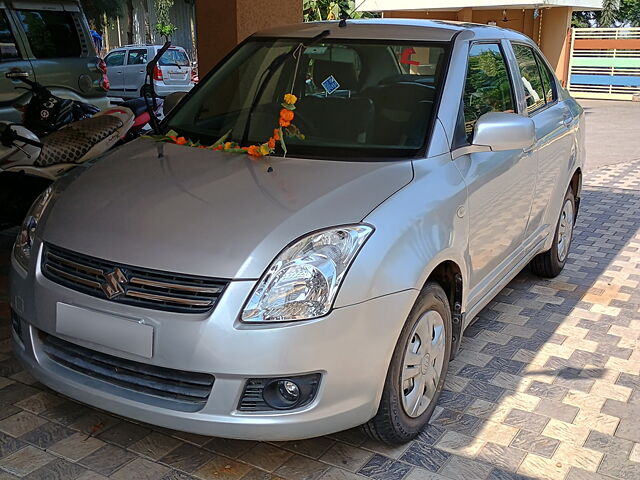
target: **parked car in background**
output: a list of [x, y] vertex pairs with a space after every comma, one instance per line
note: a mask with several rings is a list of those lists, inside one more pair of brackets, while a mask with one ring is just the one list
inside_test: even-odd
[[15, 88], [23, 86], [20, 77], [36, 81], [49, 88], [54, 95], [95, 105], [98, 109], [108, 107], [106, 69], [105, 64], [96, 54], [86, 20], [79, 3], [73, 0], [65, 2], [44, 0], [32, 1], [26, 0], [18, 2], [4, 1], [0, 5], [0, 120], [15, 122], [21, 122], [21, 112], [14, 108], [14, 104], [27, 104], [31, 92]]
[[[112, 50], [105, 58], [109, 83], [109, 95], [127, 98], [144, 96], [146, 68], [147, 64], [163, 46], [161, 45], [128, 45]], [[163, 54], [154, 70], [153, 79], [156, 95], [163, 97], [174, 92], [188, 92], [194, 87], [191, 62], [186, 52], [182, 47], [172, 46]]]
[[[525, 35], [496, 27], [439, 21], [384, 19], [292, 25], [274, 28], [250, 37], [175, 107], [161, 125], [171, 144], [144, 137], [63, 178], [34, 203], [13, 249], [10, 280], [13, 350], [33, 376], [54, 390], [98, 408], [157, 425], [202, 434], [253, 440], [290, 440], [326, 434], [360, 425], [375, 439], [398, 444], [418, 436], [432, 414], [465, 330], [498, 292], [528, 264], [538, 276], [556, 277], [566, 263], [580, 199], [584, 153], [584, 111], [561, 85], [535, 43]], [[214, 149], [256, 152], [271, 135], [269, 169], [260, 159]], [[278, 121], [287, 134], [286, 145], [274, 143]]]

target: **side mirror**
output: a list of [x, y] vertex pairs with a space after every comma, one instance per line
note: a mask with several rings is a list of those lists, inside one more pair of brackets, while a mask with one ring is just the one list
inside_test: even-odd
[[454, 159], [462, 155], [479, 152], [517, 150], [527, 149], [533, 146], [536, 140], [535, 125], [532, 119], [513, 113], [490, 112], [481, 116], [475, 124], [472, 144], [456, 149], [453, 153]]
[[165, 97], [163, 105], [163, 114], [166, 116], [171, 112], [187, 93], [185, 92], [173, 92]]

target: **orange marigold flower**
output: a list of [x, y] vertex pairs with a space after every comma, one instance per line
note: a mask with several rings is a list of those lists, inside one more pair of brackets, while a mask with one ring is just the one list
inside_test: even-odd
[[255, 145], [251, 145], [247, 150], [247, 153], [251, 156], [259, 157], [264, 155], [260, 152], [260, 147], [259, 147]]
[[293, 111], [283, 108], [280, 112], [280, 118], [283, 120], [290, 122], [292, 121], [295, 115]]
[[294, 105], [297, 101], [298, 100], [296, 96], [292, 94], [285, 94], [284, 97], [284, 101], [285, 103], [290, 105]]
[[290, 121], [286, 121], [281, 118], [279, 120], [279, 125], [282, 127], [288, 127], [292, 124], [291, 123]]
[[224, 149], [227, 150], [231, 149], [233, 146], [232, 142], [227, 142], [225, 143], [224, 144]]
[[276, 145], [276, 141], [275, 138], [271, 137], [267, 143], [270, 149], [274, 149]]
[[169, 138], [175, 142], [177, 141], [177, 136], [175, 136], [169, 135], [168, 138]]
[[179, 145], [183, 145], [187, 143], [188, 142], [186, 138], [184, 137], [179, 137], [174, 141]]
[[277, 141], [281, 140], [280, 139], [280, 134], [279, 129], [274, 129], [273, 138]]
[[221, 145], [219, 145], [215, 147], [214, 150], [219, 151], [223, 150], [223, 146]]

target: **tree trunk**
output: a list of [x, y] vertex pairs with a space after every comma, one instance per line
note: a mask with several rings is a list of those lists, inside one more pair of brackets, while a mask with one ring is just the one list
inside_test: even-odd
[[128, 25], [128, 29], [127, 34], [128, 44], [134, 44], [134, 13], [133, 0], [127, 0], [127, 5]]

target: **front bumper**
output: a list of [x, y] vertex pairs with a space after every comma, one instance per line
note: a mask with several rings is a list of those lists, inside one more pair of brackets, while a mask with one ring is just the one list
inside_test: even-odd
[[[213, 312], [201, 315], [169, 313], [118, 304], [79, 293], [56, 284], [43, 277], [39, 265], [27, 273], [12, 258], [11, 306], [21, 318], [22, 336], [13, 335], [14, 351], [31, 373], [45, 385], [81, 402], [127, 417], [164, 427], [206, 435], [253, 440], [286, 440], [312, 437], [347, 429], [365, 422], [375, 415], [397, 337], [417, 295], [416, 291], [405, 291], [335, 310], [322, 319], [284, 325], [246, 326], [235, 320], [256, 281], [232, 281]], [[52, 360], [43, 350], [39, 331], [106, 354], [161, 367], [214, 374], [215, 382], [205, 406], [196, 412], [177, 411], [140, 398], [126, 389], [67, 368]], [[140, 319], [153, 327], [153, 356], [145, 358], [61, 334], [56, 331], [56, 307], [59, 302], [97, 312]], [[318, 372], [323, 376], [314, 402], [297, 410], [250, 413], [237, 411], [247, 378], [292, 376]]]

